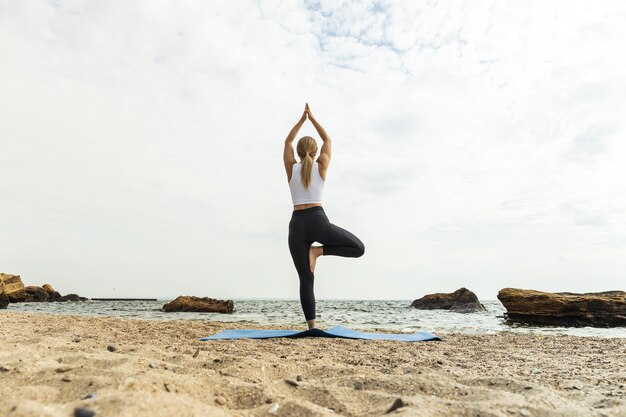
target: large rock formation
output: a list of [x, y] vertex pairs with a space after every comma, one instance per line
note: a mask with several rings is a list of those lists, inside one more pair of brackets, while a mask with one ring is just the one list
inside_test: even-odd
[[164, 305], [163, 308], [165, 312], [207, 312], [232, 313], [234, 309], [234, 302], [231, 300], [219, 300], [206, 297], [184, 296], [179, 296], [174, 300]]
[[19, 275], [15, 275], [0, 273], [0, 281], [4, 289], [4, 292], [11, 302], [18, 302], [23, 301], [26, 297], [26, 293], [24, 285]]
[[565, 292], [553, 293], [512, 288], [504, 288], [498, 292], [498, 298], [507, 310], [506, 316], [509, 320], [533, 324], [568, 326], [592, 326], [603, 327], [626, 326], [626, 292], [620, 291], [613, 291], [581, 294]]
[[436, 309], [443, 309], [461, 313], [467, 313], [485, 311], [485, 307], [480, 303], [476, 295], [471, 291], [465, 288], [461, 288], [452, 293], [439, 293], [429, 294], [419, 299], [414, 300], [411, 305], [417, 309], [425, 309], [429, 310]]

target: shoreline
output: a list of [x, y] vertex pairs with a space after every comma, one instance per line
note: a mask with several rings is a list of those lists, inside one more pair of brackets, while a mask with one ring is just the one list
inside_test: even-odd
[[[397, 331], [415, 332], [424, 331], [435, 333], [496, 334], [504, 332], [547, 335], [560, 334], [585, 337], [618, 338], [626, 339], [626, 327], [608, 327], [532, 325], [522, 323], [508, 322], [503, 318], [505, 313], [498, 301], [498, 305], [486, 304], [487, 312], [461, 313], [443, 310], [419, 310], [398, 308], [393, 314], [389, 311], [383, 312], [380, 306], [364, 306], [373, 310], [369, 313], [363, 313], [362, 307], [348, 304], [321, 306], [317, 324], [322, 328], [331, 327], [338, 324], [357, 329], [382, 332]], [[261, 300], [263, 307], [256, 301], [241, 302], [232, 314], [181, 312], [163, 312], [161, 302], [141, 302], [137, 305], [132, 302], [100, 301], [73, 303], [13, 303], [6, 311], [41, 314], [95, 317], [116, 317], [141, 320], [174, 321], [209, 321], [249, 325], [298, 327], [304, 324], [299, 302], [293, 301], [289, 304]], [[274, 305], [274, 310], [268, 311], [267, 303]], [[344, 310], [352, 313], [347, 316], [343, 314]]]
[[[0, 416], [71, 416], [75, 407], [86, 407], [96, 411], [96, 416], [294, 416], [382, 416], [398, 398], [406, 405], [391, 413], [404, 416], [480, 415], [485, 416], [626, 416], [626, 342], [622, 339], [558, 335], [438, 333], [442, 342], [405, 342], [307, 338], [289, 339], [200, 341], [204, 337], [222, 330], [242, 327], [242, 323], [232, 322], [173, 320], [166, 321], [2, 311], [0, 339]], [[245, 324], [246, 328], [271, 329], [301, 328], [297, 326]], [[298, 380], [297, 386], [286, 384], [285, 379]], [[84, 399], [90, 393], [96, 397]]]

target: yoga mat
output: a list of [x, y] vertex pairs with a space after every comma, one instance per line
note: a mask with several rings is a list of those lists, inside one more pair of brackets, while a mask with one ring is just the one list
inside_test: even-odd
[[389, 340], [410, 342], [421, 341], [438, 341], [442, 339], [430, 332], [419, 332], [411, 334], [393, 334], [362, 332], [357, 331], [341, 326], [336, 326], [326, 330], [322, 330], [317, 328], [303, 331], [287, 330], [255, 330], [249, 329], [227, 330], [221, 332], [207, 337], [201, 338], [202, 341], [213, 340], [223, 340], [249, 338], [253, 339], [284, 338], [321, 337], [336, 338], [358, 339], [373, 340]]

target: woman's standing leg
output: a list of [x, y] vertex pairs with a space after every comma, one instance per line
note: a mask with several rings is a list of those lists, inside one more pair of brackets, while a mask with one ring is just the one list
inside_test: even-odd
[[295, 266], [299, 276], [300, 286], [300, 299], [305, 318], [309, 325], [309, 328], [315, 327], [315, 316], [314, 275], [309, 266], [309, 250], [313, 241], [307, 240], [304, 217], [290, 220], [289, 227], [289, 235], [288, 239], [290, 252]]

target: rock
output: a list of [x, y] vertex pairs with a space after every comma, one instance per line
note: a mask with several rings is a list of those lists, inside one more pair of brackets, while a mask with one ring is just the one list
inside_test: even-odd
[[7, 296], [11, 302], [22, 302], [26, 298], [26, 294], [24, 285], [19, 275], [15, 275], [0, 273], [0, 284], [2, 287], [4, 292]]
[[397, 398], [391, 406], [386, 412], [386, 413], [390, 413], [401, 407], [405, 407], [406, 405], [401, 398]]
[[355, 391], [356, 390], [363, 390], [364, 388], [364, 383], [361, 381], [356, 381], [354, 384]]
[[117, 351], [117, 348], [113, 345], [109, 345], [108, 344], [107, 349], [109, 352], [113, 352]]
[[91, 417], [95, 416], [96, 412], [90, 409], [81, 407], [82, 408], [76, 408], [74, 411], [74, 416], [77, 417]]
[[419, 299], [414, 300], [411, 305], [417, 309], [424, 309], [428, 310], [437, 309], [444, 309], [460, 313], [469, 313], [487, 310], [479, 301], [476, 295], [471, 291], [465, 288], [461, 288], [452, 293], [441, 293], [429, 294]]
[[299, 381], [303, 381], [303, 377], [301, 375], [297, 375], [296, 377], [296, 381], [301, 382]]
[[51, 301], [62, 301], [61, 299], [62, 297], [59, 292], [55, 291], [51, 294], [49, 294], [50, 300]]
[[3, 288], [0, 288], [0, 309], [6, 309], [8, 306], [10, 302], [10, 300], [8, 296], [3, 292]]
[[217, 396], [215, 399], [215, 402], [220, 405], [224, 405], [226, 404], [226, 400], [225, 398], [221, 396]]
[[553, 293], [512, 288], [504, 288], [498, 292], [498, 298], [507, 310], [506, 317], [511, 321], [531, 324], [567, 326], [586, 326], [607, 327], [626, 326], [626, 292], [620, 291], [612, 291], [580, 294], [567, 292]]
[[73, 301], [71, 302], [85, 301], [88, 299], [80, 296], [76, 294], [67, 294], [67, 295], [60, 297], [61, 298], [57, 301]]
[[285, 379], [284, 381], [288, 384], [296, 387], [300, 385], [296, 380], [290, 379]]
[[49, 294], [42, 287], [34, 286], [25, 286], [26, 297], [23, 302], [45, 302], [49, 301]]
[[46, 291], [49, 297], [49, 301], [59, 301], [62, 297], [59, 292], [54, 289], [50, 284], [44, 284], [41, 288]]
[[42, 290], [43, 289], [50, 295], [56, 292], [53, 287], [49, 284], [45, 284], [42, 286]]
[[234, 309], [234, 302], [231, 300], [219, 300], [206, 297], [201, 298], [193, 296], [179, 296], [174, 300], [164, 305], [163, 308], [165, 312], [205, 312], [232, 313]]

